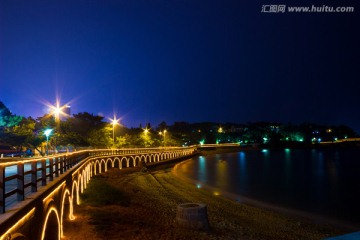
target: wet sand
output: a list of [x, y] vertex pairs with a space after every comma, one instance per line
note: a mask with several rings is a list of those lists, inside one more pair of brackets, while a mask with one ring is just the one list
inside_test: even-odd
[[[127, 200], [127, 204], [105, 204], [101, 206], [93, 206], [85, 204], [75, 207], [75, 214], [77, 218], [73, 221], [65, 223], [64, 239], [202, 239], [264, 239], [268, 240], [289, 239], [321, 239], [346, 233], [346, 230], [322, 223], [316, 223], [266, 209], [252, 206], [234, 201], [221, 195], [216, 195], [211, 191], [202, 188], [198, 189], [193, 183], [177, 175], [172, 166], [167, 165], [155, 168], [146, 172], [141, 172], [139, 168], [117, 170], [112, 169], [90, 181], [89, 189], [93, 181], [104, 181], [119, 190]], [[176, 222], [177, 205], [189, 202], [207, 204], [210, 227], [209, 231], [192, 230], [179, 227]]]

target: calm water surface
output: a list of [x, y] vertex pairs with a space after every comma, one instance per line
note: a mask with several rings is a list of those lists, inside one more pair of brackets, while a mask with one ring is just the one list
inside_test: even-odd
[[219, 189], [228, 192], [284, 207], [318, 214], [340, 220], [350, 221], [360, 226], [360, 149], [343, 149], [335, 150], [331, 149], [321, 150], [286, 150], [269, 150], [249, 151], [196, 157], [180, 165], [177, 171], [186, 176], [199, 182], [199, 186], [205, 184]]

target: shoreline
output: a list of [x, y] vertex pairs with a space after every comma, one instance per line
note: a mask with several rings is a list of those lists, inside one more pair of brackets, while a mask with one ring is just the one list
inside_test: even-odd
[[[267, 210], [282, 214], [289, 217], [316, 224], [327, 225], [331, 226], [346, 232], [350, 232], [359, 231], [360, 227], [354, 223], [335, 219], [331, 218], [321, 215], [309, 212], [288, 208], [283, 207], [278, 205], [268, 203], [260, 200], [247, 197], [243, 196], [242, 195], [224, 191], [215, 187], [202, 183], [201, 184], [201, 188], [206, 190], [215, 194], [215, 193], [229, 199], [230, 200], [240, 204], [245, 204], [250, 206]], [[189, 159], [176, 164], [172, 169], [172, 174], [183, 181], [187, 182], [196, 186], [201, 182], [184, 176], [177, 171], [178, 166], [185, 163], [191, 159]], [[220, 153], [214, 153], [217, 154], [222, 154]]]
[[[76, 207], [74, 211], [76, 217], [75, 221], [69, 222], [65, 228], [65, 239], [83, 239], [84, 234], [90, 235], [92, 239], [203, 239], [243, 239], [255, 240], [259, 239], [274, 240], [282, 239], [286, 240], [297, 239], [322, 239], [347, 233], [342, 229], [335, 229], [330, 225], [314, 223], [269, 210], [234, 201], [222, 195], [216, 195], [205, 189], [198, 189], [194, 184], [179, 178], [174, 173], [174, 163], [167, 163], [143, 172], [141, 168], [117, 169], [112, 169], [95, 177], [90, 182], [84, 194], [92, 189], [95, 183], [101, 181], [114, 187], [120, 191], [128, 204], [124, 206], [114, 203], [106, 203], [96, 206], [90, 204], [83, 201], [81, 205]], [[191, 202], [205, 203], [208, 207], [208, 216], [210, 224], [210, 232], [179, 228], [175, 220], [176, 212], [176, 205]], [[95, 193], [99, 190], [94, 188]]]

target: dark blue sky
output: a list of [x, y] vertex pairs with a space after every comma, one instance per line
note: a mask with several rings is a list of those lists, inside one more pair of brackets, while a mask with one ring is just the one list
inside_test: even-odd
[[72, 113], [87, 112], [111, 117], [115, 113], [123, 118], [122, 122], [129, 127], [151, 122], [154, 126], [164, 120], [170, 124], [176, 121], [210, 121], [223, 122], [274, 121], [299, 123], [305, 121], [334, 124], [346, 124], [360, 132], [359, 93], [359, 42], [359, 16], [356, 1], [291, 1], [292, 6], [324, 5], [337, 6], [355, 6], [355, 13], [261, 13], [262, 4], [283, 4], [279, 1], [201, 0], [134, 0], [102, 1], [54, 0], [48, 1], [0, 0], [0, 99], [17, 115], [38, 117], [45, 113], [44, 101], [55, 103], [56, 95], [61, 98], [61, 103], [71, 102]]

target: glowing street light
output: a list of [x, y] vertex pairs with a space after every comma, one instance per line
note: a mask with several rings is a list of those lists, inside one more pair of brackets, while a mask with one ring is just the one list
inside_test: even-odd
[[[47, 103], [46, 104], [49, 108], [49, 115], [52, 116], [50, 115], [54, 116], [55, 123], [55, 127], [54, 132], [58, 133], [56, 134], [59, 135], [60, 135], [60, 121], [61, 121], [60, 117], [63, 116], [68, 117], [70, 114], [70, 106], [67, 104], [61, 106], [60, 101], [59, 99], [56, 99], [56, 104], [54, 105]], [[55, 137], [55, 146], [57, 146], [57, 137]], [[55, 148], [56, 153], [57, 152], [57, 148]]]
[[145, 136], [149, 131], [146, 127], [144, 130]]
[[70, 107], [68, 104], [66, 104], [62, 106], [60, 106], [60, 102], [58, 99], [56, 102], [56, 105], [52, 105], [50, 104], [48, 105], [51, 110], [50, 114], [55, 116], [54, 117], [56, 122], [59, 122], [60, 118], [61, 115], [65, 116], [69, 116], [67, 112], [69, 111]]
[[118, 120], [114, 114], [114, 119], [110, 119], [113, 127], [113, 145], [115, 145], [115, 125], [120, 124], [117, 122], [121, 120], [119, 118]]
[[44, 131], [44, 135], [46, 136], [46, 155], [48, 155], [48, 140], [50, 135], [53, 130], [54, 129], [47, 129]]
[[164, 131], [160, 131], [159, 134], [159, 135], [163, 135], [164, 147], [165, 145], [165, 138], [167, 130], [162, 130]]

